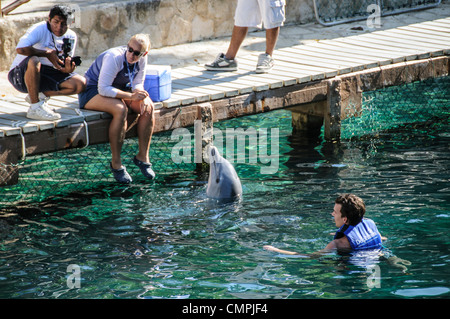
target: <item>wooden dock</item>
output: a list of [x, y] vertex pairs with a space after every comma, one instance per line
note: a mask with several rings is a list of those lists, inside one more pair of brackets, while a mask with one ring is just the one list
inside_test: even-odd
[[[156, 104], [156, 116], [155, 133], [193, 125], [194, 121], [202, 118], [201, 108], [210, 108], [214, 122], [221, 120], [283, 108], [295, 107], [296, 111], [309, 115], [324, 117], [326, 138], [339, 138], [339, 122], [344, 117], [343, 108], [345, 100], [359, 95], [363, 91], [449, 74], [450, 36], [450, 17], [386, 30], [330, 40], [320, 40], [315, 43], [284, 48], [274, 51], [275, 65], [269, 74], [255, 74], [258, 53], [239, 57], [239, 72], [208, 72], [201, 66], [190, 66], [172, 70], [172, 95], [170, 99]], [[0, 163], [4, 166], [13, 165], [25, 156], [57, 151], [63, 149], [107, 142], [110, 116], [104, 113], [78, 109], [77, 96], [53, 97], [48, 101], [61, 115], [61, 119], [56, 121], [37, 121], [26, 118], [28, 103], [16, 97], [0, 96]], [[135, 136], [136, 132], [131, 130], [127, 137]], [[2, 168], [0, 164], [0, 185], [2, 177]], [[341, 93], [344, 88], [348, 94]]]

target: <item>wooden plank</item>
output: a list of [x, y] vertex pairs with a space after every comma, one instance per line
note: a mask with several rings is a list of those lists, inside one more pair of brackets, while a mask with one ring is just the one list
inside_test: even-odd
[[40, 130], [39, 126], [33, 123], [31, 123], [23, 119], [23, 117], [17, 116], [12, 114], [8, 114], [2, 113], [1, 115], [0, 113], [0, 117], [4, 122], [6, 125], [6, 121], [10, 121], [11, 128], [12, 127], [20, 127], [23, 133], [27, 133], [36, 132]]
[[183, 69], [192, 75], [194, 75], [196, 79], [201, 79], [200, 83], [208, 81], [210, 83], [214, 82], [213, 84], [218, 87], [222, 86], [229, 87], [229, 88], [233, 86], [238, 89], [240, 94], [244, 94], [249, 93], [253, 91], [260, 91], [269, 89], [269, 85], [267, 83], [257, 79], [250, 79], [245, 73], [241, 71], [229, 72], [219, 72], [205, 71], [205, 69], [201, 67], [194, 66]]
[[326, 78], [335, 76], [338, 74], [337, 70], [328, 69], [328, 68], [305, 65], [298, 62], [300, 61], [296, 61], [296, 63], [287, 62], [279, 59], [275, 55], [275, 64], [274, 68], [279, 69], [293, 73], [294, 75], [297, 74], [299, 83], [305, 83], [304, 79], [309, 78], [307, 82], [311, 81], [320, 80]]
[[4, 136], [9, 136], [18, 135], [20, 134], [22, 130], [18, 127], [14, 127], [11, 125], [11, 121], [5, 120], [0, 118], [0, 129], [4, 134]]
[[[275, 61], [274, 66], [269, 74], [274, 74], [280, 76], [285, 77], [285, 85], [292, 85], [294, 78], [296, 81], [296, 83], [303, 83], [311, 81], [311, 71], [305, 71], [298, 68], [298, 65], [292, 65], [286, 66], [286, 64], [280, 63], [277, 61], [276, 56], [274, 57]], [[248, 56], [244, 56], [239, 59], [239, 61], [243, 61], [247, 63], [247, 66], [251, 61]], [[262, 76], [268, 76], [263, 74]]]
[[408, 59], [411, 60], [418, 58], [416, 54], [412, 55], [407, 55], [406, 57], [401, 55], [397, 52], [393, 52], [389, 50], [382, 50], [378, 48], [374, 47], [368, 48], [370, 47], [365, 47], [358, 44], [344, 42], [338, 41], [324, 40], [326, 41], [320, 41], [320, 44], [324, 44], [338, 47], [341, 49], [350, 50], [354, 52], [359, 52], [363, 54], [379, 55], [381, 57], [386, 58], [391, 60], [391, 63], [398, 63], [403, 62]]
[[[257, 77], [260, 78], [267, 80], [269, 83], [269, 88], [272, 89], [279, 88], [285, 86], [285, 80], [288, 85], [296, 84], [297, 80], [296, 79], [291, 77], [289, 78], [271, 71], [270, 74], [258, 74]], [[255, 68], [255, 63], [254, 65], [252, 59], [248, 60], [244, 58], [239, 60], [239, 65], [240, 69], [245, 71], [254, 72]]]
[[442, 45], [438, 45], [430, 43], [426, 43], [423, 41], [412, 41], [406, 37], [399, 36], [391, 32], [381, 33], [375, 33], [362, 36], [362, 39], [368, 38], [369, 39], [374, 39], [382, 41], [384, 43], [389, 43], [389, 45], [395, 45], [398, 47], [416, 48], [417, 50], [426, 51], [441, 51], [443, 47]]
[[[339, 69], [348, 67], [352, 68], [359, 65], [359, 64], [351, 61], [347, 61], [338, 59], [331, 56], [326, 56], [318, 54], [309, 50], [305, 47], [301, 47], [301, 49], [297, 49], [285, 48], [279, 50], [283, 55], [288, 56], [295, 58], [303, 58], [307, 60], [316, 61], [320, 62], [323, 65], [327, 65], [331, 68]], [[338, 65], [336, 68], [336, 64]]]
[[[178, 89], [173, 93], [180, 95], [193, 97], [195, 100], [195, 102], [199, 103], [211, 101], [211, 98], [209, 94], [207, 94], [200, 92], [192, 90], [189, 88], [187, 89]], [[224, 93], [223, 96], [220, 98], [223, 98], [224, 97]]]
[[406, 61], [418, 59], [419, 53], [417, 50], [407, 49], [406, 48], [402, 49], [395, 47], [391, 47], [386, 45], [384, 46], [374, 42], [355, 38], [342, 38], [334, 41], [340, 41], [348, 44], [357, 45], [363, 48], [382, 50], [384, 50], [387, 52], [393, 52], [397, 53], [399, 58], [404, 58]]
[[[68, 101], [62, 95], [57, 97], [53, 97], [48, 100], [48, 105], [61, 113], [64, 113], [69, 115], [78, 115], [76, 109], [80, 110], [78, 107], [78, 103], [75, 104], [73, 103], [69, 105], [62, 101]], [[105, 112], [92, 111], [83, 109], [81, 110], [82, 114], [86, 121], [90, 121], [102, 118], [107, 118], [112, 117]], [[7, 101], [27, 108], [28, 109], [29, 105], [24, 99], [20, 99], [16, 97], [8, 97]], [[5, 101], [5, 99], [1, 100], [0, 101]]]
[[442, 23], [450, 24], [450, 17], [445, 17], [447, 18], [444, 18], [433, 20], [434, 21]]
[[447, 35], [442, 33], [438, 31], [421, 28], [420, 26], [408, 25], [409, 26], [398, 27], [398, 29], [404, 30], [408, 30], [414, 32], [415, 32], [418, 34], [433, 35], [431, 36], [439, 37], [445, 39], [447, 38]]
[[[230, 80], [226, 74], [226, 72], [220, 72], [216, 75], [220, 81], [228, 81], [231, 83], [235, 83], [239, 85], [244, 84], [244, 88], [250, 86], [253, 91], [262, 91], [270, 89], [270, 85], [276, 85], [277, 81], [271, 80], [266, 78], [260, 74], [255, 74], [254, 70], [256, 66], [256, 60], [254, 66], [246, 67], [244, 63], [237, 71], [233, 72], [236, 76], [236, 78], [230, 81]], [[247, 91], [242, 92], [240, 89], [240, 94], [251, 93]], [[251, 56], [247, 56], [250, 58], [251, 60]]]
[[[317, 52], [322, 55], [330, 55], [339, 57], [339, 59], [344, 59], [348, 61], [357, 61], [362, 64], [369, 64], [378, 63], [382, 61], [382, 57], [378, 56], [362, 54], [356, 51], [345, 50], [322, 43], [315, 43], [308, 45], [305, 49], [311, 52]], [[297, 46], [291, 48], [296, 49], [299, 47]]]
[[51, 99], [56, 100], [65, 101], [63, 102], [72, 103], [77, 103], [78, 105], [78, 95], [74, 94], [75, 95], [63, 95], [55, 96], [51, 97]]
[[11, 126], [22, 127], [22, 131], [25, 133], [35, 132], [36, 131], [41, 130], [41, 124], [42, 126], [42, 130], [51, 129], [56, 126], [51, 122], [45, 121], [39, 121], [28, 119], [26, 116], [29, 107], [26, 107], [12, 103], [2, 100], [0, 103], [0, 118], [6, 121], [11, 121]]
[[450, 37], [445, 38], [433, 35], [428, 34], [426, 35], [418, 35], [417, 32], [410, 30], [398, 28], [390, 30], [390, 32], [398, 36], [404, 36], [409, 39], [414, 40], [416, 40], [421, 39], [419, 40], [425, 43], [431, 43], [439, 45], [444, 45], [444, 47], [449, 47]]
[[178, 92], [179, 91], [195, 94], [197, 102], [203, 102], [211, 100], [215, 100], [220, 99], [225, 97], [225, 93], [222, 91], [218, 91], [214, 90], [208, 91], [207, 89], [203, 89], [195, 86], [182, 84], [184, 83], [182, 82], [176, 82], [178, 83], [173, 82], [172, 84], [175, 89], [174, 93]]
[[325, 59], [307, 55], [303, 54], [302, 55], [294, 54], [285, 51], [279, 50], [277, 53], [277, 59], [287, 62], [292, 62], [298, 63], [304, 65], [319, 67], [326, 67], [330, 69], [334, 69], [338, 75], [352, 72], [353, 68], [346, 63], [343, 62], [334, 64], [330, 62], [330, 60]]
[[163, 101], [163, 104], [164, 108], [170, 108], [177, 107], [181, 105], [181, 101], [175, 98], [173, 98], [171, 97], [170, 99]]
[[446, 29], [446, 28], [450, 27], [450, 23], [446, 20], [441, 21], [439, 20], [434, 20], [432, 21], [426, 21], [427, 25], [430, 25]]
[[[4, 100], [0, 104], [1, 105], [0, 110], [0, 118], [5, 119], [9, 119], [13, 121], [19, 121], [29, 123], [27, 124], [36, 126], [37, 130], [44, 131], [42, 130], [47, 130], [55, 128], [56, 124], [52, 121], [44, 121], [29, 119], [26, 117], [27, 109], [22, 108], [18, 109], [17, 105], [10, 103], [7, 104]], [[35, 130], [28, 130], [24, 128], [23, 132], [25, 133], [35, 131]]]
[[188, 105], [194, 103], [195, 103], [195, 98], [190, 96], [182, 95], [172, 94], [172, 96], [174, 99], [178, 99], [180, 101], [181, 105]]
[[420, 27], [424, 29], [436, 31], [444, 33], [450, 33], [450, 30], [447, 28], [433, 25], [432, 23], [426, 22], [422, 22], [424, 23], [420, 23]]
[[[316, 46], [323, 50], [329, 50], [330, 52], [334, 49], [333, 54], [339, 54], [351, 56], [354, 54], [357, 54], [375, 60], [380, 65], [388, 65], [393, 63], [393, 59], [392, 55], [387, 54], [383, 51], [363, 50], [355, 46], [337, 45], [334, 43], [321, 42], [313, 45]], [[403, 58], [402, 60], [397, 62], [403, 62]]]
[[265, 73], [257, 74], [255, 71], [257, 63], [258, 58], [254, 55], [249, 55], [239, 59], [239, 68], [243, 71], [250, 73], [254, 73], [254, 76], [260, 79], [269, 83], [269, 88], [272, 89], [279, 88], [285, 86], [285, 82], [290, 85], [298, 83], [294, 77], [281, 74], [281, 72], [276, 72], [271, 70], [270, 74]]
[[[248, 93], [253, 91], [253, 83], [249, 83], [248, 81], [228, 81], [228, 77], [232, 78], [235, 80], [239, 78], [238, 74], [234, 73], [226, 72], [211, 72], [205, 73], [198, 70], [184, 70], [179, 71], [180, 74], [184, 74], [185, 78], [176, 80], [177, 83], [182, 83], [183, 80], [185, 85], [194, 85], [203, 89], [211, 89], [216, 92], [219, 91], [225, 93], [231, 90], [232, 91], [237, 90], [241, 94]], [[189, 80], [186, 80], [188, 76]]]
[[[230, 83], [243, 84], [243, 89], [247, 88], [248, 86], [252, 87], [253, 91], [259, 92], [264, 91], [270, 89], [270, 85], [274, 81], [269, 81], [261, 77], [257, 74], [255, 74], [253, 70], [251, 71], [240, 68], [234, 72], [237, 76], [235, 80], [230, 81]], [[220, 80], [228, 81], [227, 77], [224, 77]], [[240, 90], [240, 94], [246, 94], [247, 90], [242, 92]]]
[[[342, 53], [336, 50], [331, 50], [324, 48], [319, 45], [313, 46], [305, 46], [301, 48], [301, 52], [309, 52], [309, 54], [314, 55], [321, 58], [327, 58], [331, 61], [338, 61], [349, 62], [355, 65], [354, 70], [359, 70], [376, 67], [380, 65], [379, 59], [370, 59], [362, 57], [359, 55], [354, 55], [354, 54], [350, 56]], [[299, 51], [299, 47], [288, 48], [290, 52], [295, 52]], [[361, 67], [356, 67], [359, 65]]]
[[235, 84], [232, 84], [217, 80], [207, 76], [205, 77], [200, 77], [198, 73], [193, 73], [192, 71], [188, 71], [185, 73], [180, 73], [180, 75], [184, 75], [184, 77], [180, 77], [171, 83], [173, 87], [180, 85], [190, 87], [195, 87], [205, 92], [212, 92], [216, 93], [221, 92], [225, 92], [231, 90], [237, 90], [241, 87]]
[[392, 39], [387, 36], [379, 36], [375, 34], [365, 34], [358, 37], [359, 41], [363, 41], [368, 42], [379, 45], [381, 47], [387, 47], [396, 48], [402, 50], [407, 49], [415, 52], [419, 54], [426, 53], [430, 53], [426, 50], [427, 48], [419, 43], [412, 44], [405, 41], [400, 41]]
[[182, 86], [186, 88], [195, 88], [201, 92], [205, 93], [208, 92], [215, 94], [214, 96], [219, 96], [222, 94], [225, 96], [237, 96], [240, 92], [240, 87], [233, 84], [224, 83], [219, 81], [209, 81], [202, 78], [197, 77], [193, 77], [189, 80], [182, 80], [180, 79], [173, 83], [173, 86], [176, 87]]
[[[179, 81], [175, 82], [172, 82], [172, 87], [173, 89], [172, 94], [180, 94], [180, 91], [184, 91], [192, 93], [195, 93], [195, 96], [202, 97], [203, 97], [208, 100], [212, 99], [211, 98], [211, 92], [220, 92], [218, 91], [212, 90], [214, 91], [209, 91], [206, 89], [201, 88], [194, 85], [189, 85], [184, 83], [186, 82], [183, 81]], [[224, 92], [220, 91], [222, 97], [224, 96]]]
[[[421, 50], [426, 51], [430, 51], [431, 55], [435, 57], [440, 56], [445, 54], [449, 54], [450, 50], [450, 45], [447, 43], [450, 43], [450, 36], [448, 40], [436, 40], [429, 37], [423, 38], [421, 36], [420, 41], [422, 44]], [[405, 43], [410, 42], [412, 46], [417, 42], [418, 38], [410, 33], [409, 34], [402, 30], [398, 30], [395, 34], [391, 34], [390, 37], [393, 41], [397, 40]]]
[[239, 69], [244, 72], [246, 72], [250, 75], [252, 75], [259, 80], [265, 81], [269, 84], [269, 88], [273, 89], [291, 85], [298, 83], [297, 76], [292, 73], [285, 72], [280, 68], [276, 69], [272, 68], [270, 74], [264, 73], [257, 74], [255, 70], [257, 65], [259, 54], [251, 54], [239, 58]]
[[304, 63], [304, 61], [297, 58], [293, 58], [289, 56], [281, 55], [280, 56], [279, 51], [277, 51], [276, 59], [277, 63], [285, 67], [291, 67], [292, 69], [299, 70], [299, 72], [312, 74], [323, 74], [325, 77], [330, 76], [335, 76], [338, 74], [338, 70], [334, 67], [330, 67], [324, 64], [312, 63], [308, 64]]

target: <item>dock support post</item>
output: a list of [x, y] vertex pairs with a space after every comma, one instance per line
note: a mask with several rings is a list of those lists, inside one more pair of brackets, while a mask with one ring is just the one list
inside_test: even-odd
[[195, 162], [198, 170], [202, 171], [209, 170], [209, 160], [207, 152], [208, 146], [212, 143], [213, 139], [213, 109], [211, 103], [203, 103], [198, 105], [197, 119], [194, 130], [195, 140]]
[[360, 116], [362, 108], [362, 93], [359, 76], [354, 77], [337, 77], [328, 81], [327, 82], [327, 103], [324, 115], [324, 131], [325, 139], [331, 141], [336, 141], [340, 140], [341, 134], [341, 121], [349, 117]]
[[333, 141], [340, 140], [341, 108], [341, 86], [342, 80], [338, 77], [327, 81], [327, 107], [324, 114], [324, 135], [326, 140]]
[[318, 102], [309, 103], [296, 106], [289, 109], [292, 114], [292, 125], [294, 134], [309, 135], [319, 135], [324, 121], [324, 111], [326, 108], [326, 101], [320, 101]]
[[18, 136], [14, 138], [13, 137], [6, 139], [2, 140], [0, 144], [0, 186], [17, 185], [19, 178], [19, 169], [18, 165], [19, 161], [22, 156], [21, 152], [22, 146], [22, 139]]

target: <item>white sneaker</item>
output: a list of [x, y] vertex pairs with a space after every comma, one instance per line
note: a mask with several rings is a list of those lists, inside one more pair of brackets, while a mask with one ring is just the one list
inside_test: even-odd
[[[38, 97], [41, 102], [42, 100], [46, 102], [51, 98], [47, 96], [43, 93], [41, 92], [40, 91]], [[31, 103], [31, 99], [29, 95], [29, 94], [25, 97], [25, 101], [29, 103], [29, 104], [33, 104]], [[46, 107], [52, 111], [53, 113], [55, 110], [56, 109], [52, 107], [47, 104]]]
[[[47, 97], [44, 93], [40, 92], [39, 93], [38, 98], [40, 99], [38, 100], [43, 100], [47, 102], [50, 98], [51, 97]], [[31, 99], [29, 95], [29, 94], [25, 97], [25, 101], [29, 103], [29, 104], [33, 104], [31, 103]]]
[[257, 66], [255, 72], [258, 73], [266, 73], [270, 71], [273, 68], [274, 64], [274, 59], [268, 54], [264, 53], [259, 55]]
[[238, 64], [236, 59], [232, 60], [227, 59], [223, 53], [220, 53], [213, 62], [209, 64], [205, 64], [205, 68], [210, 71], [237, 71], [238, 67]]
[[31, 106], [27, 113], [27, 118], [38, 120], [57, 120], [61, 118], [61, 115], [52, 111], [52, 110], [48, 108], [47, 102], [43, 100], [39, 102], [38, 106], [32, 107]]

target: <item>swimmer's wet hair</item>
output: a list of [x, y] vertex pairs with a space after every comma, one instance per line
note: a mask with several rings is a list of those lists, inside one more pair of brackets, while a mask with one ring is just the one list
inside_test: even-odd
[[366, 210], [364, 201], [359, 197], [353, 194], [345, 194], [339, 196], [335, 201], [336, 204], [342, 204], [341, 213], [341, 217], [347, 217], [350, 225], [355, 226], [362, 221]]

